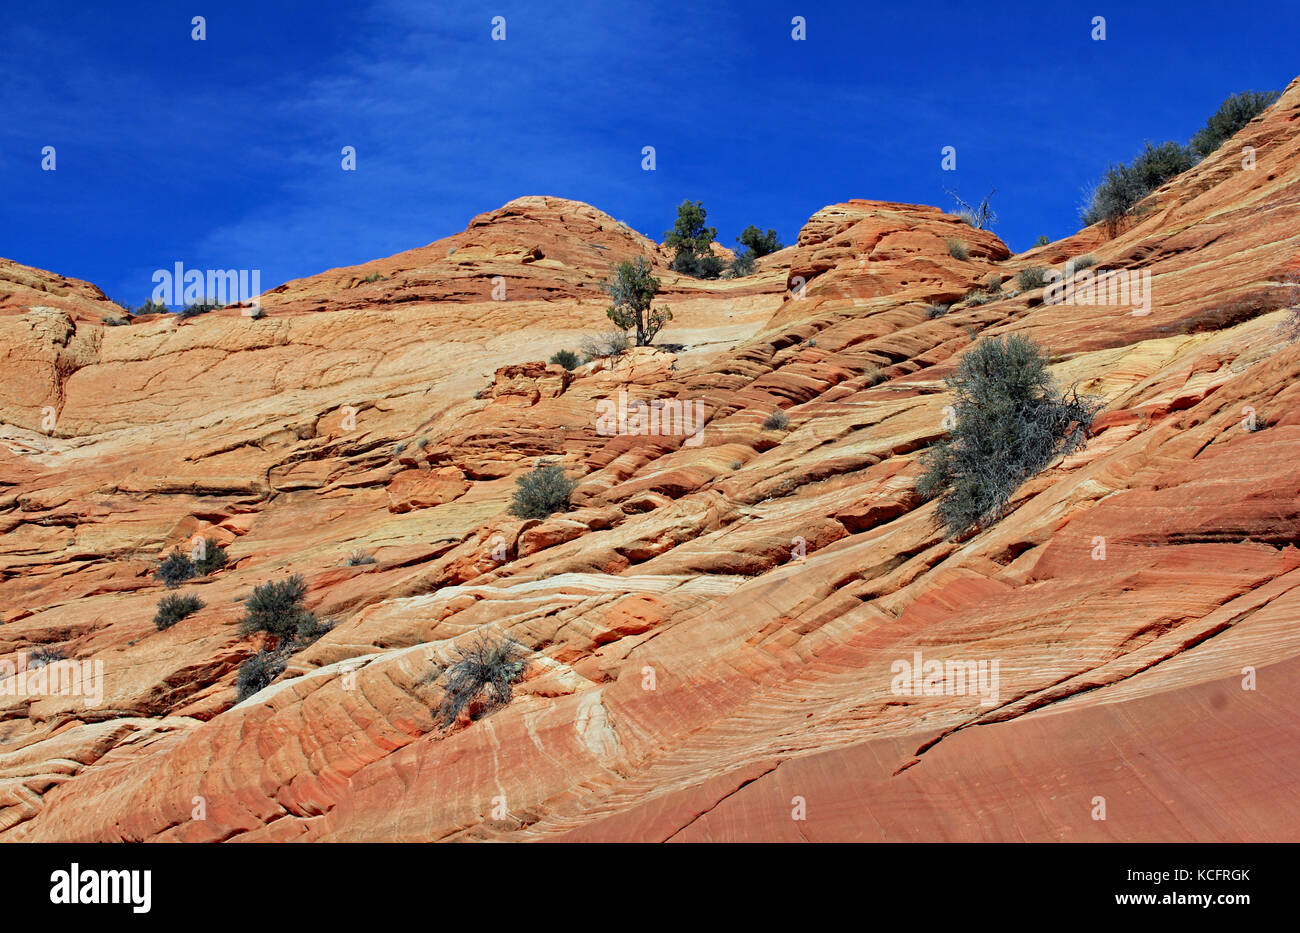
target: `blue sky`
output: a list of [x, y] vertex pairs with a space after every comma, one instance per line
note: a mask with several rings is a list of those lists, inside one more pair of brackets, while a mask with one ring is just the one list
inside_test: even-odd
[[[999, 234], [1015, 250], [1074, 232], [1083, 193], [1111, 161], [1132, 158], [1144, 141], [1187, 140], [1230, 92], [1282, 88], [1296, 75], [1300, 4], [1053, 2], [683, 2], [424, 2], [120, 2], [101, 4], [6, 0], [0, 11], [0, 256], [94, 282], [112, 297], [137, 305], [149, 295], [156, 268], [261, 269], [263, 286], [400, 252], [460, 231], [472, 216], [529, 193], [583, 199], [656, 239], [670, 227], [679, 201], [699, 199], [727, 245], [749, 223], [776, 228], [787, 245], [818, 207], [858, 197], [952, 206], [945, 185], [975, 201], [994, 185]], [[941, 171], [941, 149], [957, 148], [957, 172]], [[491, 41], [491, 18], [506, 17], [506, 41]], [[657, 170], [642, 171], [642, 146], [656, 147]], [[357, 149], [357, 171], [341, 170], [343, 146]], [[43, 146], [55, 146], [57, 170], [41, 171]], [[206, 17], [206, 41], [191, 39], [193, 15]], [[1089, 38], [1096, 15], [1106, 16], [1106, 41]], [[790, 38], [795, 15], [806, 17], [807, 40]]]

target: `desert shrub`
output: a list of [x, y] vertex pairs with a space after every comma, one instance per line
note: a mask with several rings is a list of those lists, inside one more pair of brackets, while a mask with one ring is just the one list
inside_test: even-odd
[[1194, 166], [1197, 158], [1190, 148], [1169, 140], [1157, 146], [1147, 143], [1144, 150], [1129, 164], [1112, 164], [1091, 194], [1088, 202], [1081, 214], [1081, 220], [1086, 226], [1104, 222], [1113, 231], [1141, 200], [1170, 179]]
[[482, 694], [487, 694], [480, 716], [508, 703], [512, 695], [512, 685], [524, 672], [526, 665], [526, 652], [518, 643], [508, 638], [492, 641], [485, 636], [480, 635], [466, 647], [457, 649], [459, 657], [446, 671], [446, 680], [440, 714], [444, 726], [449, 726], [456, 721], [460, 713]]
[[224, 567], [228, 561], [228, 555], [224, 548], [212, 538], [205, 538], [198, 558], [193, 561], [197, 575], [206, 576]]
[[1046, 235], [1040, 235], [1035, 242], [1035, 247], [1039, 247], [1047, 245], [1051, 242], [1050, 238]]
[[58, 647], [37, 646], [30, 650], [27, 657], [27, 668], [32, 669], [42, 667], [54, 662], [66, 659], [66, 654]]
[[549, 363], [562, 366], [565, 369], [571, 371], [581, 364], [581, 360], [577, 354], [567, 349], [561, 349], [551, 356]]
[[977, 229], [987, 229], [997, 223], [997, 216], [991, 207], [990, 201], [996, 189], [992, 189], [977, 205], [971, 205], [951, 190], [945, 189], [946, 193], [955, 200], [958, 206], [956, 214], [960, 220]]
[[557, 511], [566, 511], [569, 507], [570, 496], [578, 481], [568, 478], [560, 466], [547, 462], [541, 462], [531, 471], [518, 478], [509, 510], [513, 515], [523, 519], [543, 519]]
[[236, 677], [237, 699], [241, 702], [268, 686], [286, 667], [290, 652], [281, 647], [273, 650], [264, 649], [249, 658], [242, 664]]
[[645, 258], [640, 257], [633, 261], [625, 261], [615, 267], [611, 276], [601, 286], [612, 302], [606, 314], [620, 331], [635, 329], [636, 346], [648, 346], [657, 334], [672, 318], [672, 312], [665, 306], [651, 311], [651, 304], [659, 289], [660, 281], [651, 274], [650, 262]]
[[939, 499], [938, 517], [950, 535], [957, 535], [976, 525], [997, 520], [1016, 489], [1026, 480], [1046, 467], [1055, 457], [1079, 448], [1101, 403], [1072, 391], [1064, 395], [1051, 379], [1043, 352], [1035, 343], [1018, 335], [981, 341], [961, 361], [956, 372], [945, 380], [954, 394], [956, 425], [948, 438], [932, 447], [923, 458], [924, 472], [916, 486], [922, 497]]
[[357, 549], [352, 551], [345, 561], [345, 566], [358, 566], [374, 564], [376, 562], [374, 557], [369, 553], [362, 549]]
[[789, 423], [788, 415], [782, 410], [778, 408], [768, 415], [763, 424], [764, 429], [773, 430], [783, 430], [787, 428]]
[[153, 622], [158, 630], [164, 630], [172, 626], [185, 617], [203, 608], [205, 604], [198, 598], [192, 595], [184, 596], [173, 594], [169, 594], [159, 601]]
[[947, 248], [950, 256], [956, 259], [965, 261], [969, 259], [969, 252], [967, 246], [960, 240], [953, 238], [948, 238], [946, 241]]
[[207, 298], [203, 298], [187, 306], [179, 313], [179, 317], [183, 319], [189, 319], [225, 307], [214, 299]]
[[168, 313], [170, 309], [168, 305], [161, 301], [155, 302], [151, 298], [135, 310], [135, 315]]
[[1280, 95], [1279, 91], [1261, 92], [1248, 91], [1229, 96], [1209, 119], [1204, 127], [1192, 136], [1190, 144], [1193, 151], [1202, 158], [1211, 154], [1255, 117], [1274, 103]]
[[735, 256], [727, 270], [727, 275], [731, 278], [739, 278], [753, 274], [756, 269], [756, 257], [750, 252], [742, 252]]
[[247, 316], [253, 320], [260, 320], [266, 317], [266, 311], [264, 307], [259, 304], [254, 304], [249, 312]]
[[198, 575], [198, 571], [192, 560], [178, 549], [174, 549], [162, 562], [154, 575], [169, 588], [174, 588], [184, 582]]
[[405, 450], [407, 445], [405, 441], [398, 441], [393, 448], [393, 456], [398, 456]]
[[293, 638], [301, 624], [313, 616], [301, 605], [306, 593], [306, 585], [301, 575], [296, 574], [281, 581], [269, 581], [255, 587], [252, 594], [245, 602], [245, 614], [239, 624], [240, 634], [247, 635], [263, 631], [282, 639]]
[[1072, 260], [1074, 270], [1082, 270], [1094, 266], [1096, 262], [1095, 258], [1090, 254], [1087, 254], [1077, 257]]
[[428, 441], [427, 436], [420, 436], [413, 443], [413, 447], [418, 450], [423, 450], [427, 447]]
[[879, 367], [874, 365], [869, 365], [864, 368], [863, 376], [866, 386], [873, 386], [885, 381], [886, 377]]
[[768, 255], [783, 248], [775, 230], [769, 228], [764, 234], [755, 225], [749, 225], [736, 240], [748, 250], [748, 255], [755, 259]]
[[130, 324], [129, 318], [121, 315], [111, 315], [103, 318], [102, 323], [106, 326], [125, 326]]
[[693, 203], [688, 200], [679, 205], [673, 229], [665, 233], [665, 245], [675, 250], [671, 266], [674, 271], [699, 278], [717, 278], [722, 272], [722, 260], [712, 253], [712, 243], [716, 238], [716, 228], [705, 227], [706, 211], [699, 200]]
[[612, 330], [598, 337], [585, 337], [582, 344], [583, 354], [587, 361], [603, 358], [617, 357], [627, 350], [630, 344], [625, 332], [621, 330]]
[[927, 306], [927, 317], [930, 319], [936, 319], [945, 315], [950, 309], [950, 305], [941, 303], [932, 303]]
[[373, 283], [379, 281], [385, 277], [380, 274], [381, 273], [375, 272], [366, 276], [363, 281], [366, 283]]
[[1021, 290], [1030, 290], [1042, 287], [1046, 284], [1048, 277], [1048, 269], [1042, 266], [1032, 265], [1020, 270], [1017, 274], [1017, 280]]

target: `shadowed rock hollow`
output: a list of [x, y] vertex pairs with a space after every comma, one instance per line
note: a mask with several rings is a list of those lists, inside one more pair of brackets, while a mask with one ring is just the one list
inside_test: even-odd
[[[1282, 98], [1216, 153], [1150, 196], [1140, 217], [1112, 239], [1096, 228], [1014, 257], [1000, 240], [932, 207], [856, 200], [818, 210], [792, 246], [762, 260], [755, 276], [702, 283], [673, 274], [659, 246], [590, 206], [557, 198], [524, 197], [474, 219], [463, 233], [396, 256], [287, 283], [264, 296], [261, 320], [228, 308], [185, 321], [159, 315], [107, 328], [115, 309], [93, 285], [0, 261], [0, 659], [16, 662], [40, 646], [103, 665], [103, 702], [0, 690], [0, 840], [1267, 840], [1295, 838], [1300, 806], [1291, 775], [1300, 767], [1300, 550], [1300, 348], [1282, 338], [1300, 238], [1300, 83]], [[959, 540], [946, 539], [914, 489], [922, 451], [945, 434], [946, 376], [976, 339], [1016, 333], [1048, 348], [1055, 378], [1105, 400], [1087, 445], [1023, 485], [1002, 521]], [[236, 705], [235, 672], [259, 645], [236, 630], [252, 587], [293, 572], [307, 579], [307, 607], [336, 624], [267, 688]], [[599, 284], [615, 261], [648, 254], [676, 317], [652, 348], [567, 371], [540, 361], [608, 328]], [[440, 728], [438, 671], [479, 631], [512, 638], [527, 650], [528, 664], [508, 706]], [[1015, 272], [1089, 254], [1101, 269], [1150, 273], [1151, 310], [1043, 301], [1042, 288], [1018, 293]], [[201, 535], [227, 546], [229, 566], [181, 588], [207, 605], [163, 632], [150, 621], [165, 588], [151, 575], [161, 556]], [[708, 418], [698, 447], [677, 436], [602, 436], [597, 405], [620, 394], [647, 402], [698, 401]], [[525, 522], [506, 512], [516, 478], [544, 458], [578, 478], [571, 511]], [[999, 665], [996, 695], [899, 691], [896, 664], [924, 660]], [[993, 276], [1003, 281], [1002, 298], [930, 317], [929, 304], [956, 302]], [[1241, 169], [1243, 145], [1256, 147], [1256, 169]], [[952, 258], [947, 239], [965, 242], [970, 258]], [[763, 427], [778, 407], [789, 426]], [[345, 566], [358, 548], [375, 563]]]

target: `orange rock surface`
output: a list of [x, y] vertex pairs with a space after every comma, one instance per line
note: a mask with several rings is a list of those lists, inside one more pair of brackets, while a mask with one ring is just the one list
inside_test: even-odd
[[[1284, 840], [1300, 833], [1300, 675], [1300, 345], [1286, 340], [1300, 213], [1300, 81], [1221, 149], [1152, 195], [1137, 220], [1111, 238], [1098, 227], [1014, 257], [998, 238], [931, 207], [856, 200], [818, 210], [792, 246], [761, 260], [754, 276], [705, 282], [673, 274], [661, 247], [590, 206], [553, 197], [525, 197], [473, 219], [465, 232], [396, 256], [287, 283], [263, 296], [260, 320], [231, 307], [184, 321], [164, 315], [105, 327], [116, 310], [93, 285], [0, 261], [0, 663], [46, 648], [102, 668], [102, 698], [26, 692], [0, 678], [0, 838], [6, 841], [867, 840]], [[1049, 350], [1055, 378], [1105, 400], [1087, 445], [1021, 486], [1003, 520], [961, 540], [947, 539], [914, 489], [922, 450], [945, 433], [946, 376], [977, 338], [1026, 334]], [[272, 685], [237, 704], [235, 672], [259, 645], [237, 631], [242, 601], [259, 582], [302, 573], [309, 607], [335, 627], [296, 656]], [[544, 360], [609, 328], [600, 284], [615, 261], [650, 255], [675, 318], [656, 343], [567, 371]], [[437, 671], [477, 634], [509, 635], [527, 650], [528, 664], [508, 706], [441, 727]], [[1045, 302], [1042, 289], [1018, 291], [1016, 272], [1090, 254], [1099, 269], [1151, 274], [1149, 314], [1111, 305]], [[152, 574], [161, 556], [202, 536], [225, 544], [228, 567], [180, 587], [206, 606], [163, 632], [150, 621], [165, 590]], [[523, 522], [506, 511], [516, 478], [546, 458], [577, 479], [570, 511]], [[602, 433], [598, 413], [615, 400], [660, 417], [689, 401], [706, 420], [700, 435]], [[981, 693], [900, 688], [898, 666], [922, 659], [997, 671], [996, 688]], [[930, 303], [955, 303], [993, 276], [1004, 284], [1001, 299], [929, 316]], [[964, 241], [968, 259], [952, 258], [946, 240]], [[1256, 168], [1242, 170], [1244, 145], [1256, 147]], [[763, 426], [779, 407], [789, 427]]]

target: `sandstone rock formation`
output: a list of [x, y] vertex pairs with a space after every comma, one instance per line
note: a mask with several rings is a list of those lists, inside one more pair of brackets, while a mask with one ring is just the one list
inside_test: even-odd
[[[701, 283], [673, 274], [657, 245], [589, 206], [556, 198], [523, 198], [474, 219], [464, 233], [397, 256], [288, 283], [264, 296], [261, 320], [228, 308], [183, 322], [167, 316], [106, 328], [112, 307], [95, 287], [5, 262], [0, 273], [0, 661], [16, 662], [41, 647], [102, 666], [103, 701], [0, 689], [0, 840], [1276, 840], [1296, 836], [1300, 695], [1300, 414], [1300, 346], [1284, 339], [1300, 225], [1300, 82], [1221, 150], [1152, 195], [1139, 219], [1111, 240], [1096, 228], [1014, 257], [998, 238], [931, 207], [859, 200], [824, 208], [752, 277]], [[1050, 350], [1055, 378], [1105, 399], [1088, 445], [1018, 489], [1009, 516], [967, 538], [948, 540], [914, 490], [922, 450], [945, 433], [946, 376], [977, 338], [1024, 333]], [[307, 578], [309, 608], [336, 624], [266, 689], [237, 704], [233, 678], [258, 645], [236, 631], [242, 601], [256, 584], [294, 572]], [[543, 360], [607, 328], [599, 285], [614, 260], [650, 255], [676, 317], [654, 348], [566, 371]], [[529, 656], [509, 706], [442, 728], [436, 672], [481, 632], [514, 638]], [[1042, 289], [1017, 291], [1015, 272], [1087, 254], [1099, 269], [1150, 273], [1151, 309], [1044, 301]], [[224, 544], [228, 567], [182, 586], [206, 607], [162, 632], [150, 622], [164, 589], [151, 574], [164, 553], [202, 536]], [[619, 395], [650, 410], [697, 402], [708, 420], [700, 437], [599, 433], [596, 410]], [[516, 477], [546, 458], [578, 479], [571, 511], [523, 522], [506, 511]], [[930, 694], [899, 690], [897, 665], [918, 659], [999, 666], [996, 692]], [[998, 300], [960, 303], [993, 276], [1005, 284]], [[1256, 147], [1256, 169], [1241, 170], [1241, 146]], [[779, 407], [789, 427], [763, 426]], [[375, 563], [347, 565], [358, 548]]]

